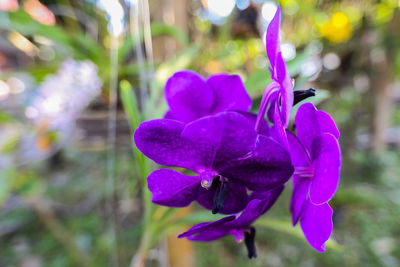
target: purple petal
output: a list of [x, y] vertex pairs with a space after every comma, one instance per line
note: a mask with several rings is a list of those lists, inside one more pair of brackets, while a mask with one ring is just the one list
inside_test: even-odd
[[[269, 24], [268, 27], [266, 37], [266, 43], [267, 53], [272, 69], [274, 69], [275, 68], [276, 56], [279, 51], [280, 51], [279, 36], [279, 32], [281, 17], [281, 10], [279, 5], [273, 18]], [[273, 75], [274, 77], [274, 73], [270, 73]]]
[[[273, 82], [267, 86], [264, 93], [262, 98], [257, 116], [255, 127], [257, 133], [261, 133], [261, 129], [265, 123], [265, 114], [267, 111], [268, 105], [269, 107], [270, 105], [269, 110], [275, 105], [278, 94], [279, 87], [280, 87], [278, 83], [274, 82]], [[270, 116], [269, 112], [268, 110], [268, 116]]]
[[325, 133], [313, 140], [312, 155], [314, 167], [314, 177], [311, 184], [310, 191], [310, 198], [313, 203], [319, 205], [328, 202], [334, 195], [337, 189], [339, 181], [341, 161], [340, 150], [337, 139], [332, 135], [328, 133]]
[[332, 216], [333, 212], [331, 208], [327, 203], [320, 205], [316, 205], [312, 204], [309, 200], [307, 200], [300, 220], [300, 224], [303, 232], [308, 242], [313, 248], [319, 252], [325, 252], [325, 243], [329, 238], [332, 232], [333, 226], [332, 220]]
[[162, 119], [143, 122], [136, 131], [134, 136], [135, 142], [139, 150], [145, 155], [153, 160], [158, 164], [175, 167], [183, 167], [194, 171], [200, 174], [209, 170], [216, 166], [224, 165], [231, 160], [242, 156], [246, 154], [253, 148], [256, 136], [256, 134], [250, 121], [238, 113], [234, 112], [225, 112], [212, 116], [208, 116], [187, 124], [172, 120]]
[[293, 89], [293, 85], [290, 77], [287, 71], [286, 64], [282, 57], [281, 53], [279, 51], [276, 58], [276, 71], [277, 79], [280, 85], [281, 107], [281, 114], [283, 126], [287, 128], [290, 118], [290, 114], [293, 104], [294, 96]]
[[164, 119], [160, 119], [158, 120], [147, 121], [140, 124], [134, 135], [135, 144], [140, 151], [146, 156], [154, 161], [158, 164], [175, 167], [183, 167], [194, 171], [202, 167], [203, 163], [201, 155], [192, 145], [181, 137], [181, 134], [186, 124], [177, 121]]
[[[231, 190], [228, 195], [224, 203], [224, 207], [218, 213], [225, 214], [231, 214], [239, 212], [243, 210], [246, 206], [248, 202], [248, 197], [246, 188], [244, 186], [238, 185], [231, 183]], [[208, 190], [201, 187], [197, 200], [201, 205], [207, 209], [211, 210], [213, 206], [213, 202], [215, 193], [215, 190]]]
[[240, 76], [236, 75], [220, 74], [215, 75], [211, 76], [207, 79], [207, 83], [213, 90], [214, 96], [213, 114], [220, 112], [231, 110], [247, 111], [250, 109], [252, 101], [245, 88]]
[[312, 143], [315, 138], [323, 133], [330, 133], [337, 138], [339, 137], [339, 132], [332, 118], [327, 113], [322, 111], [318, 111], [312, 103], [303, 103], [299, 108], [296, 115], [295, 121], [297, 136], [302, 143], [309, 152], [312, 148]]
[[214, 95], [213, 91], [200, 75], [195, 72], [187, 70], [177, 72], [171, 77], [168, 80], [165, 87], [165, 96], [171, 112], [170, 116], [175, 119], [184, 122], [189, 122], [206, 115], [210, 115], [213, 107], [214, 99]]
[[317, 110], [312, 103], [303, 103], [299, 108], [295, 117], [296, 132], [298, 138], [305, 147], [307, 151], [311, 152], [312, 142], [316, 136], [320, 135], [320, 128], [318, 123], [317, 114], [316, 115]]
[[[227, 223], [227, 226], [233, 226], [238, 229], [241, 228], [245, 228], [250, 225], [259, 217], [268, 211], [274, 204], [282, 192], [285, 186], [279, 186], [279, 187], [264, 193], [261, 199], [257, 198], [250, 201], [247, 206], [239, 217], [233, 221]], [[256, 197], [260, 197], [259, 195]]]
[[278, 143], [270, 138], [260, 135], [257, 138], [256, 145], [253, 151], [245, 156], [236, 160], [232, 160], [226, 163], [225, 168], [218, 170], [221, 175], [236, 182], [240, 183], [252, 190], [268, 190], [283, 184], [288, 180], [293, 173], [293, 166], [292, 166], [289, 153]]
[[229, 216], [213, 222], [202, 223], [194, 226], [187, 231], [179, 235], [178, 238], [186, 238], [193, 241], [203, 241], [207, 242], [209, 241], [213, 241], [229, 234], [231, 229], [225, 228], [226, 223], [235, 219], [235, 216]]
[[275, 105], [274, 118], [274, 125], [272, 126], [271, 135], [272, 133], [274, 139], [281, 144], [282, 144], [282, 146], [288, 149], [289, 146], [285, 129], [286, 127], [283, 123], [282, 119], [281, 114], [278, 108], [278, 105]]
[[297, 223], [300, 217], [302, 210], [303, 210], [305, 201], [309, 190], [310, 184], [310, 180], [302, 178], [296, 175], [294, 175], [293, 180], [293, 190], [291, 199], [290, 204], [290, 211], [292, 215], [292, 223], [294, 227]]
[[197, 198], [200, 187], [200, 183], [201, 179], [199, 176], [190, 176], [181, 174], [173, 170], [169, 169], [161, 169], [153, 172], [148, 176], [147, 180], [149, 189], [152, 193], [152, 202], [161, 205], [172, 207], [184, 207], [189, 205], [193, 201]]
[[164, 116], [164, 119], [167, 119], [176, 120], [173, 112], [169, 110], [168, 110]]
[[300, 167], [308, 167], [312, 165], [312, 162], [310, 156], [307, 152], [304, 147], [300, 142], [298, 138], [295, 135], [288, 131], [286, 131], [289, 146], [289, 150], [292, 161], [292, 163], [295, 168]]
[[333, 135], [336, 139], [339, 139], [340, 135], [340, 133], [332, 117], [327, 113], [323, 111], [317, 111], [317, 116], [318, 122], [321, 128], [321, 132], [325, 133], [329, 133]]
[[234, 112], [224, 112], [213, 116], [205, 117], [188, 124], [182, 133], [182, 137], [189, 141], [197, 147], [198, 153], [201, 153], [203, 167], [217, 170], [233, 159], [244, 156], [246, 154], [253, 148], [256, 137], [256, 133], [250, 121], [238, 113]]
[[[271, 96], [268, 102], [269, 102], [270, 105], [267, 112], [267, 117], [270, 122], [274, 123], [275, 121], [275, 115], [276, 105], [279, 100], [279, 92], [277, 89]], [[281, 86], [277, 87], [280, 88], [280, 87]]]

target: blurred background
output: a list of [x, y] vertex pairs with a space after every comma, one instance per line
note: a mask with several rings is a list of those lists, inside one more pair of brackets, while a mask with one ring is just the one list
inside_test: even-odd
[[[400, 266], [400, 109], [400, 0], [283, 0], [279, 1], [239, 0], [0, 0], [0, 266], [190, 266]], [[131, 140], [132, 121], [162, 117], [167, 107], [163, 98], [163, 86], [167, 78], [179, 69], [192, 69], [204, 76], [222, 72], [240, 74], [253, 101], [253, 111], [257, 110], [263, 90], [270, 81], [264, 39], [266, 29], [276, 10], [278, 3], [282, 6], [281, 48], [297, 89], [317, 88], [317, 96], [310, 100], [332, 115], [340, 128], [343, 163], [340, 187], [331, 203], [334, 209], [334, 232], [325, 254], [319, 254], [308, 245], [298, 228], [292, 230], [288, 208], [290, 185], [269, 213], [257, 223], [258, 259], [248, 261], [243, 244], [236, 244], [231, 236], [212, 243], [192, 243], [176, 240], [176, 235], [201, 219], [193, 217], [172, 231], [165, 233], [149, 246], [145, 259], [137, 262], [137, 253], [142, 247], [146, 213], [146, 195], [138, 165], [139, 159]], [[128, 91], [138, 103], [133, 109], [124, 96]], [[195, 213], [199, 207], [193, 206], [173, 216]]]

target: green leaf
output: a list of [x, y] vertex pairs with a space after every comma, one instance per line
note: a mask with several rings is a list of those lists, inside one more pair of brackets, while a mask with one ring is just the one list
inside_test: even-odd
[[0, 171], [0, 205], [4, 203], [4, 201], [6, 201], [9, 195], [12, 188], [12, 182], [16, 172], [15, 168], [11, 166], [12, 167], [8, 167]]
[[134, 132], [136, 128], [137, 128], [141, 121], [141, 118], [138, 107], [138, 103], [135, 95], [130, 83], [126, 80], [122, 80], [120, 83], [120, 94], [124, 109], [128, 118], [129, 123], [131, 128], [131, 131]]
[[[264, 227], [293, 236], [300, 239], [305, 241], [305, 239], [300, 227], [296, 227], [294, 228], [289, 220], [284, 220], [273, 218], [268, 217], [266, 218], [262, 218], [258, 219], [255, 223], [256, 226]], [[331, 237], [326, 243], [326, 247], [335, 251], [342, 251], [343, 247], [334, 240]]]
[[13, 116], [2, 111], [0, 111], [0, 125], [2, 124], [6, 124], [11, 122], [15, 120], [15, 118]]
[[226, 216], [219, 214], [212, 214], [211, 211], [196, 211], [198, 212], [193, 212], [182, 218], [177, 220], [174, 224], [183, 225], [191, 224], [195, 224], [203, 222], [210, 222], [221, 219], [222, 218]]
[[5, 142], [1, 148], [1, 153], [8, 154], [10, 154], [16, 151], [18, 147], [19, 141], [19, 136], [15, 136], [11, 137], [7, 140]]
[[188, 67], [191, 62], [193, 57], [199, 51], [199, 47], [194, 45], [190, 46], [173, 58], [164, 62], [164, 63], [160, 64], [155, 74], [157, 83], [159, 85], [163, 85], [170, 76], [177, 71]]
[[269, 72], [267, 68], [265, 68], [257, 71], [250, 75], [246, 80], [244, 84], [248, 92], [252, 97], [261, 96], [263, 93], [265, 89], [272, 81]]
[[184, 46], [188, 45], [189, 43], [189, 39], [187, 35], [178, 27], [171, 25], [164, 24], [160, 23], [152, 23], [151, 26], [151, 32], [152, 36], [165, 35], [167, 35], [175, 38], [178, 42]]
[[305, 50], [297, 55], [295, 58], [287, 62], [287, 66], [289, 74], [292, 76], [298, 75], [299, 74], [301, 70], [303, 65], [306, 61], [311, 55], [311, 51], [309, 50]]

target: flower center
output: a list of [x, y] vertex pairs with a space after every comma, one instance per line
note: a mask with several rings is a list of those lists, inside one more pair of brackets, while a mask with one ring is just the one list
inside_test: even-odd
[[294, 91], [294, 97], [293, 106], [305, 99], [309, 97], [317, 95], [316, 94], [316, 90], [313, 88], [311, 88], [307, 90], [298, 90]]

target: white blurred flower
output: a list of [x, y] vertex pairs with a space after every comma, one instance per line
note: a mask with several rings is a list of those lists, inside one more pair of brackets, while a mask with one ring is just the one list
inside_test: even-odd
[[77, 117], [89, 104], [93, 99], [101, 93], [101, 87], [102, 83], [97, 73], [97, 68], [91, 61], [82, 61], [66, 60], [61, 66], [59, 70], [56, 74], [47, 76], [45, 80], [39, 88], [37, 96], [35, 97], [31, 106], [27, 107], [26, 111], [26, 115], [31, 118], [36, 122], [45, 121], [49, 123], [50, 128], [55, 129], [59, 128], [67, 122], [74, 121]]

